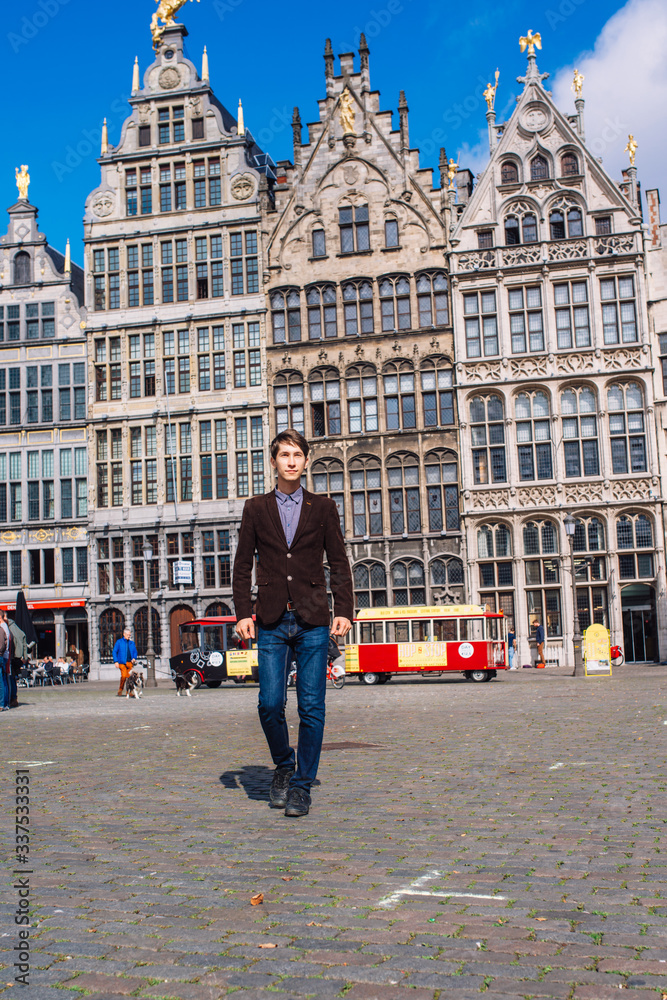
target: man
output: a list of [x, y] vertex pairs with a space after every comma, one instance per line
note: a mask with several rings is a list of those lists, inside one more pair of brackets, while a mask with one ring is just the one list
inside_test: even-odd
[[[335, 503], [328, 498], [307, 492], [299, 483], [308, 462], [309, 445], [301, 434], [293, 430], [285, 430], [271, 442], [271, 464], [277, 473], [277, 489], [265, 495], [254, 497], [245, 503], [234, 566], [233, 593], [237, 617], [237, 631], [243, 640], [257, 637], [259, 673], [259, 715], [275, 767], [270, 793], [270, 807], [284, 809], [286, 816], [296, 817], [308, 814], [311, 801], [310, 790], [317, 773], [324, 729], [327, 657], [330, 635], [343, 637], [350, 631], [353, 612], [352, 579]], [[288, 667], [294, 657], [297, 662], [297, 699], [300, 722], [296, 757], [290, 744], [285, 712]], [[334, 620], [331, 628], [323, 561], [325, 550], [330, 571], [331, 588], [334, 598]], [[257, 628], [252, 619], [251, 582], [255, 552], [257, 556]]]
[[2, 684], [2, 705], [0, 711], [9, 711], [11, 698], [11, 682], [10, 678], [12, 651], [12, 639], [7, 620], [6, 611], [0, 610], [0, 659], [0, 669]]
[[517, 669], [515, 661], [516, 659], [516, 634], [514, 630], [514, 626], [512, 626], [508, 632], [507, 637], [508, 650], [509, 668], [511, 670]]
[[544, 663], [544, 650], [545, 634], [544, 629], [539, 620], [537, 618], [534, 623], [536, 629], [535, 634], [535, 638], [537, 650], [537, 663]]
[[113, 653], [114, 664], [120, 670], [121, 676], [120, 685], [117, 696], [120, 697], [124, 696], [124, 691], [125, 683], [132, 670], [137, 658], [137, 650], [135, 644], [131, 639], [131, 631], [129, 627], [124, 627], [122, 638], [118, 639], [114, 646]]

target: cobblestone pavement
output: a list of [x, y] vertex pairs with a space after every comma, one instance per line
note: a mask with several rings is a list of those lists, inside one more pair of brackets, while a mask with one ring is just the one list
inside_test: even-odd
[[[590, 1000], [667, 997], [667, 811], [666, 807], [667, 667], [624, 668], [611, 679], [576, 679], [533, 671], [506, 675], [491, 684], [464, 683], [458, 676], [364, 688], [355, 681], [327, 695], [328, 719], [320, 776], [309, 817], [295, 820], [267, 808], [271, 767], [256, 716], [256, 688], [231, 685], [178, 699], [170, 686], [148, 691], [140, 702], [117, 699], [111, 684], [20, 692], [21, 708], [0, 716], [7, 775], [11, 778], [17, 761], [31, 761], [33, 930], [30, 1000], [87, 996], [107, 1000], [130, 996], [184, 1000], [335, 998], [351, 1000], [461, 1000], [502, 997]], [[1, 989], [8, 998], [24, 988], [12, 983], [16, 890], [6, 878]], [[289, 715], [295, 721], [294, 696], [290, 692]]]

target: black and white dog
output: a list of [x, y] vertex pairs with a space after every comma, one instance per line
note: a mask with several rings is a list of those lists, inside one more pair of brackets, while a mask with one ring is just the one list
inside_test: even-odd
[[181, 697], [181, 692], [185, 692], [188, 697], [191, 697], [191, 692], [197, 685], [197, 677], [195, 673], [189, 683], [185, 676], [179, 674], [175, 676], [176, 692], [178, 697]]
[[143, 675], [133, 670], [128, 677], [125, 684], [126, 698], [133, 697], [139, 699], [142, 695], [142, 691], [144, 686]]

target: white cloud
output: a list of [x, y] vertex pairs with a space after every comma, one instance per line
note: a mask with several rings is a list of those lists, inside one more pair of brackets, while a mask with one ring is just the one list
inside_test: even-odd
[[[583, 52], [574, 63], [557, 71], [551, 84], [555, 103], [563, 113], [574, 113], [574, 95], [571, 89], [574, 67], [584, 74], [585, 122], [586, 144], [593, 155], [602, 157], [605, 168], [616, 181], [621, 179], [621, 170], [628, 166], [628, 155], [623, 151], [631, 132], [639, 144], [635, 162], [643, 190], [662, 186], [663, 204], [667, 204], [667, 165], [665, 135], [665, 119], [667, 112], [667, 6], [663, 0], [630, 0], [627, 4], [608, 20], [599, 34], [593, 52]], [[572, 30], [576, 30], [576, 15], [572, 15]], [[545, 62], [543, 53], [540, 62]]]

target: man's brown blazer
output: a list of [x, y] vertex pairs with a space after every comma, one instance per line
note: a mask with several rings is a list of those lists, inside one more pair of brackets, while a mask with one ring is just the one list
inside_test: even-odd
[[233, 571], [233, 595], [237, 620], [252, 617], [251, 586], [253, 559], [257, 553], [256, 579], [258, 592], [256, 611], [257, 620], [264, 625], [274, 624], [282, 617], [288, 601], [292, 601], [300, 617], [309, 624], [328, 627], [331, 623], [323, 564], [325, 550], [330, 570], [331, 589], [334, 597], [334, 617], [353, 618], [353, 592], [352, 579], [336, 506], [331, 499], [304, 490], [301, 513], [291, 547], [287, 545], [274, 491], [247, 500], [244, 507]]

